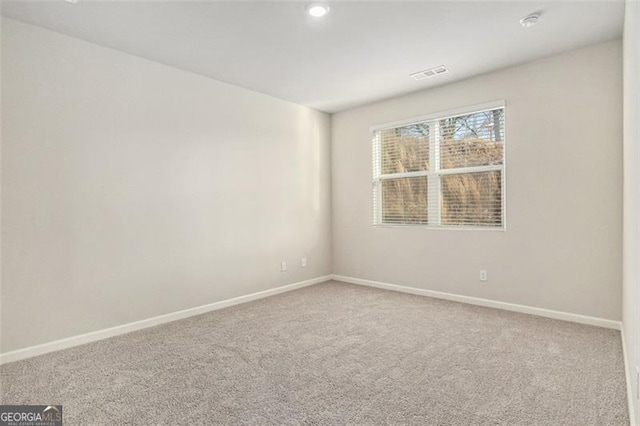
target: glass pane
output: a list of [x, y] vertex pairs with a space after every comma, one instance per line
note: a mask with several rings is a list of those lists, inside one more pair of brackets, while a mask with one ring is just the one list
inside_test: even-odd
[[504, 109], [495, 110], [482, 112], [439, 120], [440, 146], [440, 168], [444, 169], [503, 164], [504, 152]]
[[387, 174], [420, 171], [425, 171], [429, 170], [429, 127], [427, 123], [421, 123], [398, 128], [383, 130], [380, 132], [381, 152], [381, 174]]
[[502, 226], [502, 174], [499, 170], [490, 172], [472, 173], [445, 175], [441, 176], [442, 202], [441, 220], [443, 225], [457, 225]]
[[382, 223], [409, 224], [428, 224], [428, 218], [427, 196], [428, 194], [427, 177], [413, 177], [409, 178], [387, 179], [381, 181], [382, 188]]

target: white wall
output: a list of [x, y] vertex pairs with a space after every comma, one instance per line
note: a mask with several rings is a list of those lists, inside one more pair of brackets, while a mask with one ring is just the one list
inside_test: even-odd
[[626, 346], [626, 356], [629, 388], [632, 389], [631, 405], [636, 416], [636, 424], [640, 424], [638, 398], [636, 383], [636, 368], [640, 367], [640, 271], [639, 267], [640, 255], [640, 91], [640, 3], [627, 0], [625, 10], [624, 49], [624, 249], [623, 330]]
[[[3, 115], [2, 200], [2, 352], [12, 350], [201, 305], [331, 273], [330, 236], [330, 116], [309, 109], [15, 21], [3, 19]], [[289, 272], [280, 273], [280, 260], [289, 260]], [[300, 268], [300, 257], [308, 257], [308, 268]]]
[[2, 47], [3, 21], [0, 17], [0, 353], [2, 352], [1, 347], [2, 337], [3, 337], [1, 324], [2, 318], [2, 297], [1, 299], [2, 291], [2, 237], [3, 233], [2, 224], [2, 187], [1, 183], [2, 169], [2, 125], [3, 121], [2, 110], [2, 104], [1, 100], [2, 96], [2, 70], [3, 54]]
[[[344, 275], [619, 320], [621, 316], [621, 113], [621, 43], [609, 42], [453, 84], [340, 113], [333, 117], [333, 159], [329, 165], [331, 122], [326, 114], [3, 18], [2, 116], [2, 266], [0, 351], [4, 352], [258, 291], [331, 273]], [[507, 232], [445, 231], [372, 227], [370, 125], [496, 100], [507, 101]], [[636, 338], [628, 353], [637, 358], [637, 324], [627, 319], [637, 307], [637, 287], [625, 286], [625, 292], [636, 291], [625, 308], [625, 326]], [[489, 269], [489, 282], [479, 284], [478, 269]], [[279, 262], [289, 260], [290, 272], [279, 273]], [[301, 255], [310, 259], [306, 270], [298, 266]], [[329, 193], [330, 165], [333, 169], [332, 201]], [[333, 216], [333, 259], [331, 255], [331, 212]], [[638, 48], [626, 43], [626, 57]]]
[[[589, 47], [445, 86], [373, 104], [334, 115], [332, 122], [332, 201], [333, 265], [334, 274], [568, 312], [614, 320], [621, 320], [622, 134], [621, 41], [614, 41]], [[397, 228], [372, 226], [372, 162], [370, 126], [487, 102], [501, 99], [506, 101], [507, 232], [434, 230], [413, 227]], [[478, 278], [480, 268], [488, 270], [489, 282], [481, 283]]]

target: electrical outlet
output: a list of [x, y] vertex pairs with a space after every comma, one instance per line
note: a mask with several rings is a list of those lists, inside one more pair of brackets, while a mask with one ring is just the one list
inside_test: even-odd
[[281, 264], [281, 272], [286, 272], [287, 270], [287, 265], [286, 261], [282, 261]]
[[479, 277], [480, 281], [487, 281], [488, 277], [487, 275], [487, 271], [485, 270], [480, 270]]
[[303, 257], [301, 260], [301, 267], [304, 268], [307, 266], [307, 261], [306, 257]]

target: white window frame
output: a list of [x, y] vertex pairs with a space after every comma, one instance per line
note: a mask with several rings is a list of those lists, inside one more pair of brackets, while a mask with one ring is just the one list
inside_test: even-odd
[[[506, 135], [506, 109], [504, 100], [500, 100], [481, 104], [460, 108], [383, 124], [370, 127], [370, 131], [373, 135], [373, 182], [373, 222], [376, 227], [404, 227], [451, 230], [506, 231], [506, 156], [507, 152]], [[441, 225], [441, 206], [439, 201], [436, 209], [429, 209], [428, 224], [399, 224], [382, 222], [382, 211], [381, 182], [386, 179], [427, 176], [428, 180], [428, 198], [440, 200], [441, 185], [439, 181], [442, 175], [453, 174], [501, 171], [501, 216], [502, 222], [501, 226], [453, 225]], [[438, 124], [439, 120], [493, 110], [500, 108], [504, 109], [505, 122], [503, 160], [501, 165], [481, 166], [440, 170], [440, 158], [437, 134], [439, 134]], [[425, 122], [429, 122], [429, 159], [430, 163], [429, 171], [423, 171], [389, 174], [381, 174], [381, 158], [375, 158], [376, 153], [381, 156], [381, 142], [379, 136], [381, 131]]]

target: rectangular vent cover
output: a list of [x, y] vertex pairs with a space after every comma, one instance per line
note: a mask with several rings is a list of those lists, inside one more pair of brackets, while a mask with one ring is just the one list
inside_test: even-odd
[[416, 80], [422, 80], [426, 78], [429, 78], [449, 72], [449, 70], [443, 65], [435, 67], [415, 73], [409, 75]]

